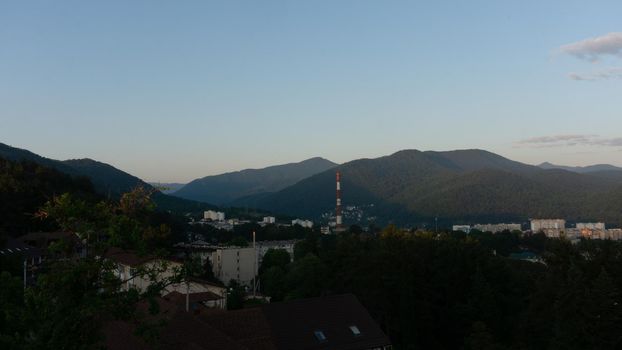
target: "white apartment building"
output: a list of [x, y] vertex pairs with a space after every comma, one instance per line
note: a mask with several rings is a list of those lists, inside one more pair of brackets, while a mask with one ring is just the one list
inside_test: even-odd
[[470, 234], [471, 227], [468, 225], [453, 225], [452, 227], [452, 231], [461, 231], [468, 234], [469, 232]]
[[256, 246], [258, 257], [258, 266], [260, 267], [263, 260], [263, 257], [269, 249], [280, 249], [284, 250], [289, 253], [291, 259], [293, 262], [294, 254], [294, 250], [295, 244], [299, 241], [293, 240], [289, 240], [285, 241], [262, 241], [256, 242]]
[[555, 229], [560, 230], [565, 229], [566, 221], [562, 219], [530, 219], [531, 227], [531, 231], [536, 232], [543, 230]]
[[607, 228], [606, 227], [605, 223], [601, 222], [596, 222], [598, 223], [578, 223], [576, 224], [576, 228], [582, 230], [584, 229], [589, 230], [598, 230], [603, 231]]
[[308, 220], [296, 219], [294, 220], [292, 220], [292, 226], [296, 225], [296, 224], [301, 226], [305, 228], [312, 228], [313, 226], [313, 222]]
[[209, 219], [213, 221], [224, 221], [225, 219], [225, 213], [223, 212], [219, 212], [211, 210], [209, 210], [204, 212], [204, 219], [207, 220]]
[[230, 280], [234, 280], [243, 285], [252, 286], [252, 282], [258, 268], [258, 257], [254, 248], [229, 247], [217, 248], [212, 254], [211, 252], [211, 259], [214, 275], [223, 283], [228, 284]]
[[272, 216], [266, 216], [268, 217], [263, 217], [262, 223], [265, 224], [274, 224], [276, 222], [276, 218]]
[[521, 224], [508, 224], [503, 223], [499, 224], [478, 224], [473, 226], [473, 229], [478, 230], [482, 232], [489, 232], [496, 233], [506, 231], [521, 231], [522, 227], [521, 228]]

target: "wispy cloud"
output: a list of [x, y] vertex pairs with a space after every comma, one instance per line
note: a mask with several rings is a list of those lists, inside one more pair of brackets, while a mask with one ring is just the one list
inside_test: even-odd
[[576, 42], [564, 45], [559, 48], [559, 52], [571, 55], [578, 58], [592, 62], [596, 62], [603, 56], [611, 55], [615, 56], [622, 57], [622, 32], [613, 32], [602, 36], [591, 38]]
[[535, 137], [522, 140], [515, 143], [515, 147], [549, 148], [554, 147], [591, 146], [618, 147], [622, 147], [622, 137], [610, 138], [604, 138], [597, 135], [583, 135], [579, 134], [577, 135], [559, 135]]
[[618, 79], [622, 79], [622, 68], [611, 68], [591, 73], [569, 73], [568, 75], [570, 79], [580, 81], [590, 81], [603, 80]]

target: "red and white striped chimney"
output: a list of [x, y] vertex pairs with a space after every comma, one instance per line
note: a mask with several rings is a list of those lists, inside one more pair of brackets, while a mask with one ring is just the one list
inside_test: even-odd
[[342, 226], [342, 220], [341, 199], [341, 194], [340, 177], [340, 172], [337, 172], [336, 175], [336, 228], [341, 230]]

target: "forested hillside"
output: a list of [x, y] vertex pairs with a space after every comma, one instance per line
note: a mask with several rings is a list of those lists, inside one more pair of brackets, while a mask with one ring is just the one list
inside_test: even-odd
[[374, 217], [377, 222], [383, 224], [391, 221], [396, 223], [418, 225], [430, 224], [438, 216], [440, 224], [515, 221], [523, 221], [533, 217], [561, 217], [570, 220], [598, 220], [617, 225], [622, 224], [622, 179], [614, 174], [607, 175], [602, 172], [583, 174], [556, 169], [547, 170], [513, 161], [485, 151], [471, 150], [444, 152], [423, 152], [408, 149], [385, 157], [352, 161], [320, 174], [313, 176], [274, 194], [248, 197], [235, 203], [295, 215], [317, 218], [324, 213], [334, 211], [335, 193], [335, 172], [340, 171], [342, 175], [342, 196], [344, 205], [365, 207], [365, 217]]
[[35, 214], [40, 207], [55, 196], [68, 192], [79, 198], [94, 199], [98, 197], [89, 179], [85, 177], [73, 177], [47, 167], [31, 162], [15, 162], [0, 158], [0, 232], [10, 236], [16, 236], [31, 231], [41, 230], [53, 228], [49, 223], [35, 218]]
[[301, 180], [334, 167], [337, 164], [322, 158], [316, 157], [301, 162], [272, 166], [261, 169], [249, 169], [206, 177], [192, 181], [173, 194], [179, 197], [222, 205], [228, 205], [233, 201], [240, 198], [253, 195], [262, 195], [280, 190], [296, 183]]

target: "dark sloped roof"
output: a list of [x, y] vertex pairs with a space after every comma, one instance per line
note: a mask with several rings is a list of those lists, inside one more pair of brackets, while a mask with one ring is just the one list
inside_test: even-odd
[[53, 232], [32, 232], [19, 237], [20, 241], [26, 241], [33, 240], [31, 241], [46, 240], [57, 240], [61, 239], [78, 238], [75, 234], [69, 232], [59, 231]]
[[2, 248], [0, 248], [0, 256], [18, 255], [22, 255], [29, 258], [33, 257], [37, 257], [41, 256], [41, 251], [37, 248], [26, 244], [19, 240], [15, 239], [8, 239]]
[[[390, 341], [353, 294], [349, 294], [297, 300], [288, 302], [268, 304], [262, 307], [264, 314], [270, 325], [278, 349], [295, 349], [299, 350], [308, 349], [368, 349], [388, 345]], [[319, 341], [313, 333], [320, 330], [326, 337], [326, 341]], [[356, 336], [349, 327], [354, 326], [361, 332]]]
[[[286, 350], [325, 349], [348, 350], [369, 349], [389, 345], [390, 341], [354, 295], [346, 294], [263, 305], [259, 307], [233, 311], [213, 310], [205, 310], [196, 314], [183, 312], [183, 308], [179, 307], [173, 298], [158, 298], [161, 312], [160, 316], [167, 320], [158, 343], [160, 349], [227, 349]], [[128, 343], [122, 342], [119, 338], [132, 336], [132, 325], [127, 323], [121, 324], [112, 323], [112, 330], [108, 329], [107, 346], [111, 349], [128, 349]], [[141, 350], [145, 344], [139, 339], [133, 339], [131, 344]], [[319, 342], [315, 335], [315, 331], [321, 331], [327, 339]], [[361, 334], [354, 334], [350, 327], [355, 327]], [[180, 296], [184, 295], [174, 292]]]
[[103, 255], [107, 258], [121, 264], [131, 266], [139, 266], [147, 262], [155, 259], [155, 256], [141, 256], [132, 251], [128, 251], [114, 247], [111, 248]]
[[160, 349], [169, 349], [173, 350], [186, 349], [220, 349], [243, 350], [249, 350], [249, 349], [230, 337], [202, 322], [191, 314], [182, 312], [171, 319], [162, 333], [159, 345]]
[[[189, 301], [192, 303], [197, 302], [214, 301], [223, 299], [224, 297], [216, 294], [212, 292], [206, 291], [208, 292], [192, 293], [189, 294]], [[185, 304], [186, 295], [176, 291], [173, 291], [164, 296], [164, 298], [176, 303], [182, 300]]]
[[[207, 350], [225, 349], [238, 350], [247, 350], [254, 349], [245, 347], [241, 343], [206, 323], [192, 313], [188, 313], [173, 301], [162, 298], [155, 298], [160, 308], [160, 313], [153, 315], [148, 314], [149, 305], [145, 300], [137, 305], [139, 312], [148, 315], [145, 321], [154, 324], [164, 320], [163, 328], [159, 332], [156, 346], [151, 345], [135, 334], [136, 325], [127, 321], [111, 321], [104, 324], [105, 345], [107, 349], [116, 350], [141, 350], [145, 349], [178, 350], [186, 349]], [[219, 314], [227, 313], [215, 311]]]
[[270, 326], [261, 308], [257, 307], [220, 313], [205, 313], [200, 316], [203, 322], [207, 323], [212, 327], [226, 334], [248, 348], [260, 350], [277, 350], [273, 337]]

